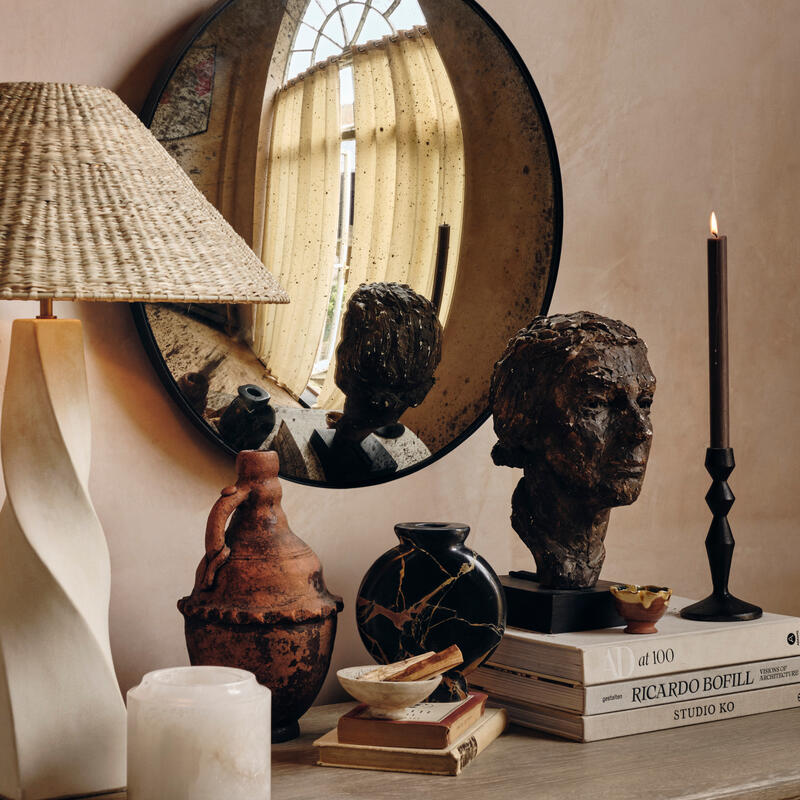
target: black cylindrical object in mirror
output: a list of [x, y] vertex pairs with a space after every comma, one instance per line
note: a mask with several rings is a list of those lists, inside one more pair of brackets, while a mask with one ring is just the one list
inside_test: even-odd
[[237, 450], [258, 449], [272, 430], [275, 423], [275, 412], [270, 403], [270, 394], [263, 389], [251, 383], [238, 387], [238, 395], [222, 414], [219, 423], [219, 431], [223, 439], [233, 448]]

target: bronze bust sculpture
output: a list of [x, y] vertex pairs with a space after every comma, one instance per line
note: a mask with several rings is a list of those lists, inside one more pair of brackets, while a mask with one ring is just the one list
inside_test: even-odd
[[551, 588], [570, 589], [594, 587], [605, 557], [604, 541], [611, 507], [632, 504], [640, 495], [652, 438], [650, 412], [656, 381], [648, 362], [646, 345], [628, 325], [590, 312], [539, 317], [513, 337], [494, 370], [490, 395], [498, 441], [491, 454], [495, 464], [525, 469], [512, 498], [512, 525], [535, 557], [539, 583]]

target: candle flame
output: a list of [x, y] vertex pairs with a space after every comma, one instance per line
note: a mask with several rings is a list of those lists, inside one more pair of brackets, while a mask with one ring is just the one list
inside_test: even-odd
[[716, 238], [718, 237], [718, 225], [716, 215], [712, 210], [710, 218], [710, 231], [712, 236]]

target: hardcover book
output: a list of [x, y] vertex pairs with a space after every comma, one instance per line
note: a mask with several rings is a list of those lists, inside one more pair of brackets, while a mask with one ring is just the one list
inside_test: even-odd
[[510, 722], [578, 741], [588, 742], [671, 728], [680, 727], [791, 708], [800, 707], [800, 694], [796, 685], [783, 686], [729, 694], [693, 701], [667, 704], [646, 708], [592, 715], [573, 714], [542, 706], [534, 706], [505, 700], [495, 701], [508, 711]]
[[622, 628], [601, 629], [574, 633], [544, 634], [513, 628], [507, 629], [499, 646], [492, 656], [492, 664], [588, 685], [601, 684], [650, 676], [718, 667], [723, 663], [734, 664], [800, 655], [800, 618], [766, 613], [760, 619], [731, 623], [719, 623], [687, 620], [680, 617], [679, 610], [694, 601], [673, 596], [670, 609], [658, 623], [658, 633], [644, 636], [625, 635]]
[[389, 747], [405, 747], [425, 749], [441, 749], [449, 747], [480, 719], [483, 714], [487, 697], [483, 693], [471, 692], [466, 699], [448, 703], [421, 703], [410, 709], [405, 719], [397, 720], [378, 719], [368, 716], [368, 706], [361, 704], [339, 718], [337, 729], [339, 743]]
[[440, 749], [405, 748], [359, 745], [339, 742], [336, 728], [314, 742], [318, 749], [318, 765], [326, 766], [444, 775], [457, 775], [503, 732], [507, 723], [507, 715], [505, 709], [487, 709], [478, 722], [465, 732], [461, 738], [448, 747]]
[[493, 698], [506, 698], [513, 701], [546, 706], [587, 715], [600, 714], [673, 702], [693, 700], [739, 691], [745, 691], [800, 682], [800, 655], [794, 657], [738, 664], [690, 672], [673, 673], [634, 680], [586, 686], [554, 679], [528, 672], [510, 669], [491, 663], [480, 667], [470, 675], [470, 683], [486, 692]]

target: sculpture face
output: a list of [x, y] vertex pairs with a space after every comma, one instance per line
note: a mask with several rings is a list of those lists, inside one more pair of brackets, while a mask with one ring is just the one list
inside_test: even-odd
[[616, 345], [606, 349], [600, 365], [593, 353], [570, 361], [561, 374], [561, 379], [552, 391], [552, 405], [544, 411], [547, 421], [543, 452], [546, 462], [571, 495], [589, 500], [595, 505], [608, 507], [633, 503], [641, 491], [652, 438], [650, 411], [656, 382], [648, 362], [644, 345], [639, 344], [633, 347]]
[[602, 568], [609, 508], [634, 503], [641, 491], [652, 438], [650, 412], [656, 381], [648, 362], [646, 346], [633, 329], [623, 323], [585, 311], [572, 314], [538, 318], [512, 339], [495, 368], [492, 384], [494, 427], [499, 439], [491, 454], [496, 464], [523, 468], [525, 472], [512, 497], [512, 525], [534, 555], [540, 583], [554, 588], [584, 588], [594, 586]]

